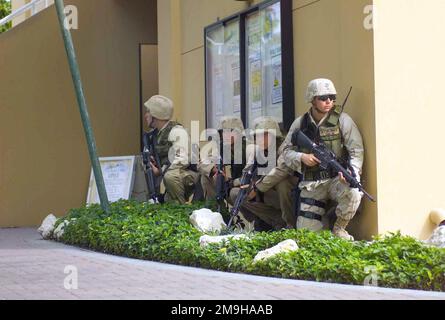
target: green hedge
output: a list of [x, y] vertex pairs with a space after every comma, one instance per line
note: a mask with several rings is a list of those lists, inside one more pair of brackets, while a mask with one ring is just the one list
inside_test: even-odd
[[[193, 210], [202, 207], [198, 204], [185, 206], [173, 205], [150, 205], [129, 201], [120, 201], [112, 204], [111, 214], [106, 215], [98, 205], [72, 210], [59, 223], [66, 219], [77, 218], [66, 229], [61, 241], [65, 243], [121, 256], [227, 271], [295, 279], [363, 285], [365, 278], [370, 274], [365, 271], [367, 267], [374, 267], [378, 276], [378, 286], [385, 287], [445, 291], [445, 250], [426, 246], [413, 238], [403, 236], [399, 233], [377, 238], [371, 243], [363, 242], [349, 242], [333, 236], [329, 232], [315, 233], [305, 230], [285, 230], [277, 232], [264, 232], [250, 234], [250, 240], [231, 241], [223, 246], [213, 244], [203, 248], [199, 245], [200, 234], [189, 222], [189, 216]], [[253, 263], [253, 259], [259, 251], [273, 246], [287, 239], [294, 239], [300, 248], [297, 252], [283, 254], [260, 263]]]

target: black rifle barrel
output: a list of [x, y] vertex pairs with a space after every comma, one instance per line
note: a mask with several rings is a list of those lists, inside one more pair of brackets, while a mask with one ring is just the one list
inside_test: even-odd
[[254, 163], [250, 167], [246, 173], [245, 171], [241, 180], [241, 187], [234, 204], [230, 213], [230, 219], [228, 224], [228, 228], [230, 228], [234, 218], [239, 214], [240, 208], [244, 202], [250, 191], [252, 186], [252, 182], [257, 170], [258, 166], [257, 161], [255, 157]]
[[158, 156], [156, 154], [155, 147], [154, 149], [155, 132], [151, 132], [149, 133], [145, 132], [143, 136], [143, 140], [144, 148], [142, 153], [144, 168], [145, 166], [145, 174], [148, 191], [149, 195], [149, 199], [154, 200], [152, 201], [159, 204], [159, 198], [156, 189], [155, 177], [151, 165], [151, 158], [154, 158], [157, 166], [159, 166]]

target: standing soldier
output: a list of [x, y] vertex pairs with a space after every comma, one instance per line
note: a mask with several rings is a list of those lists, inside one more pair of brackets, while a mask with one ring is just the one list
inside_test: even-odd
[[[200, 156], [200, 161], [198, 165], [198, 170], [201, 175], [201, 183], [206, 201], [215, 199], [216, 195], [216, 182], [218, 174], [223, 174], [227, 186], [239, 185], [239, 179], [242, 175], [242, 171], [246, 163], [245, 148], [246, 150], [246, 141], [244, 135], [244, 126], [241, 119], [232, 116], [222, 117], [218, 125], [218, 131], [222, 137], [222, 145], [226, 152], [221, 150], [221, 145], [215, 140], [210, 141], [201, 149]], [[218, 172], [218, 165], [222, 159], [224, 166], [223, 172]]]
[[189, 139], [188, 134], [184, 127], [178, 123], [171, 120], [173, 113], [173, 104], [171, 100], [163, 96], [157, 95], [151, 98], [145, 103], [146, 111], [144, 117], [149, 127], [154, 129], [156, 133], [156, 144], [155, 149], [160, 161], [160, 168], [153, 162], [149, 163], [152, 167], [154, 175], [158, 177], [163, 177], [164, 186], [166, 190], [165, 201], [175, 201], [181, 204], [186, 203], [193, 194], [197, 183], [199, 182], [199, 173], [193, 170], [190, 164], [188, 151], [189, 143]]
[[[260, 230], [264, 227], [264, 223], [273, 229], [278, 230], [284, 228], [295, 228], [296, 220], [292, 207], [291, 188], [299, 180], [291, 175], [294, 173], [281, 163], [276, 166], [278, 156], [277, 152], [277, 148], [283, 141], [283, 137], [277, 121], [273, 118], [268, 116], [258, 118], [254, 122], [254, 129], [255, 145], [250, 145], [247, 147], [248, 161], [245, 171], [248, 171], [255, 158], [258, 164], [258, 173], [254, 183], [254, 187], [248, 196], [246, 201], [242, 204], [240, 210], [245, 219], [249, 222], [254, 222], [255, 229]], [[231, 203], [234, 203], [240, 190], [239, 188], [233, 188], [230, 194]]]
[[306, 98], [307, 103], [311, 103], [311, 108], [307, 113], [295, 120], [286, 139], [281, 148], [284, 163], [291, 169], [301, 174], [302, 180], [299, 185], [301, 191], [299, 212], [297, 222], [297, 228], [307, 228], [317, 232], [323, 228], [322, 219], [325, 214], [328, 200], [334, 200], [338, 204], [335, 212], [337, 217], [333, 229], [333, 234], [342, 238], [353, 240], [346, 230], [347, 226], [356, 213], [363, 194], [357, 189], [350, 188], [341, 173], [327, 171], [320, 168], [318, 159], [307, 151], [292, 145], [292, 135], [295, 130], [301, 130], [314, 142], [323, 144], [331, 150], [345, 167], [350, 167], [359, 182], [364, 156], [364, 149], [361, 135], [356, 125], [350, 116], [343, 112], [343, 106], [334, 105], [337, 93], [333, 83], [327, 79], [317, 79], [310, 82], [307, 89]]

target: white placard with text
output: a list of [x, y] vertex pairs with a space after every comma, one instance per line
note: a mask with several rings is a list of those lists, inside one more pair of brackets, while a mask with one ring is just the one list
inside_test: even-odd
[[[129, 199], [132, 191], [134, 182], [135, 160], [136, 156], [126, 156], [122, 157], [109, 157], [99, 158], [108, 198], [109, 202], [114, 202], [120, 199]], [[93, 170], [91, 170], [90, 180], [87, 199], [87, 205], [100, 202]]]

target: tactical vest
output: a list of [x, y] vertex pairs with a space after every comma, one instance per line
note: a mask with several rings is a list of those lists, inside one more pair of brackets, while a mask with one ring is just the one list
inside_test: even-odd
[[[346, 161], [347, 157], [347, 152], [345, 148], [339, 121], [342, 110], [342, 106], [335, 106], [330, 112], [327, 119], [318, 127], [311, 121], [309, 111], [303, 116], [301, 124], [301, 130], [313, 141], [318, 144], [322, 144], [329, 148], [336, 156], [343, 165]], [[318, 166], [312, 167], [308, 167], [302, 163], [302, 167], [303, 179], [306, 181], [313, 181], [326, 179], [335, 177], [337, 174], [323, 170]], [[299, 148], [298, 152], [310, 153], [310, 151], [303, 148]]]
[[165, 128], [158, 132], [157, 137], [156, 146], [155, 148], [160, 160], [160, 164], [162, 168], [165, 165], [170, 165], [169, 158], [168, 160], [168, 155], [169, 151], [173, 144], [169, 139], [168, 140], [171, 130], [176, 126], [182, 126], [182, 125], [176, 122], [172, 121], [170, 121]]

